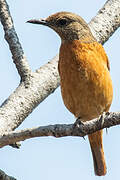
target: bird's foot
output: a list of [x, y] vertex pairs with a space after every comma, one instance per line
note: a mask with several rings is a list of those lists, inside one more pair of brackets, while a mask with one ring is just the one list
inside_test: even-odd
[[[83, 125], [85, 124], [81, 121], [81, 117], [78, 117], [75, 122], [73, 126], [75, 127], [73, 128], [79, 128], [81, 126], [79, 125]], [[84, 136], [83, 135], [83, 139], [86, 140]], [[84, 132], [83, 131], [83, 133], [84, 133]]]
[[[103, 112], [102, 116], [101, 114], [100, 116], [100, 120], [99, 118], [101, 126], [102, 128], [103, 126], [105, 117], [107, 117], [105, 116], [111, 114], [108, 112]], [[108, 134], [108, 128], [106, 128], [106, 134]]]
[[[110, 112], [106, 112], [105, 115], [109, 116]], [[108, 128], [106, 128], [106, 134], [108, 134]]]
[[101, 114], [99, 119], [101, 126], [102, 127], [103, 127], [104, 121], [105, 116], [106, 118], [106, 112], [103, 112], [102, 116]]
[[75, 122], [74, 125], [74, 127], [78, 127], [78, 129], [80, 125], [84, 125], [85, 124], [81, 121], [81, 117], [78, 117]]

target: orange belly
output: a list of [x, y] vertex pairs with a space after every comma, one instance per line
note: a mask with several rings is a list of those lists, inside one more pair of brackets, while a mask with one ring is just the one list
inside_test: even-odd
[[108, 111], [112, 101], [113, 94], [112, 83], [109, 71], [107, 66], [108, 62], [107, 57], [103, 48], [100, 44], [96, 42], [92, 43], [82, 43], [81, 44], [79, 40], [75, 40], [70, 43], [65, 43], [61, 45], [60, 52], [59, 65], [59, 69], [61, 84], [61, 89], [63, 100], [65, 105], [71, 113], [72, 113], [77, 117], [81, 117], [83, 121], [91, 120], [92, 119], [97, 117], [103, 113], [103, 112]]

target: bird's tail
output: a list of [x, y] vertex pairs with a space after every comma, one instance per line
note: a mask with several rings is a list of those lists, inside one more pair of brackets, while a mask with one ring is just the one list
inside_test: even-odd
[[100, 176], [104, 176], [106, 173], [106, 165], [104, 155], [103, 146], [102, 137], [103, 131], [101, 130], [99, 131], [98, 131], [89, 135], [88, 135], [91, 148], [93, 158], [94, 166], [94, 170], [96, 175]]

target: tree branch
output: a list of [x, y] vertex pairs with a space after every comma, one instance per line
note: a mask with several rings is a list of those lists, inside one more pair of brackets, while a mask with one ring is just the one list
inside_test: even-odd
[[18, 141], [23, 141], [34, 137], [38, 137], [51, 136], [56, 137], [73, 136], [77, 136], [84, 137], [84, 136], [95, 132], [98, 130], [111, 127], [116, 125], [120, 124], [120, 112], [116, 112], [118, 113], [107, 113], [98, 119], [94, 119], [94, 120], [79, 124], [80, 125], [70, 124], [60, 124], [44, 126], [35, 128], [27, 129], [19, 131], [7, 133], [0, 137], [0, 148], [2, 148], [4, 146], [14, 143]]
[[104, 44], [120, 26], [120, 0], [108, 0], [105, 4], [99, 11], [95, 17], [90, 21], [89, 26], [94, 36], [97, 40], [99, 42], [102, 44]]
[[19, 41], [18, 37], [14, 28], [12, 17], [11, 17], [8, 5], [6, 1], [4, 0], [0, 0], [0, 19], [4, 29], [5, 34], [5, 38], [9, 45], [10, 51], [11, 49], [12, 57], [13, 59], [19, 74], [22, 80], [23, 80], [31, 74], [31, 70], [29, 66], [28, 62], [25, 56], [21, 45]]
[[17, 180], [13, 177], [9, 176], [1, 170], [0, 171], [0, 180]]
[[57, 55], [54, 59], [47, 64], [45, 65], [39, 70], [32, 74], [29, 79], [29, 83], [26, 87], [25, 83], [27, 82], [22, 82], [19, 86], [10, 96], [2, 105], [0, 109], [0, 135], [4, 134], [6, 132], [11, 131], [18, 127], [24, 120], [34, 109], [37, 105], [45, 99], [49, 94], [53, 93], [56, 88], [58, 87], [59, 83], [59, 77], [57, 69], [57, 62], [58, 58]]

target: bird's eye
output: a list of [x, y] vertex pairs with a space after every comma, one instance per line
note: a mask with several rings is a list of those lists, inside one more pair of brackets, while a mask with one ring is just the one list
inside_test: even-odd
[[67, 24], [67, 20], [65, 19], [62, 19], [58, 20], [57, 24], [61, 26], [63, 26]]

